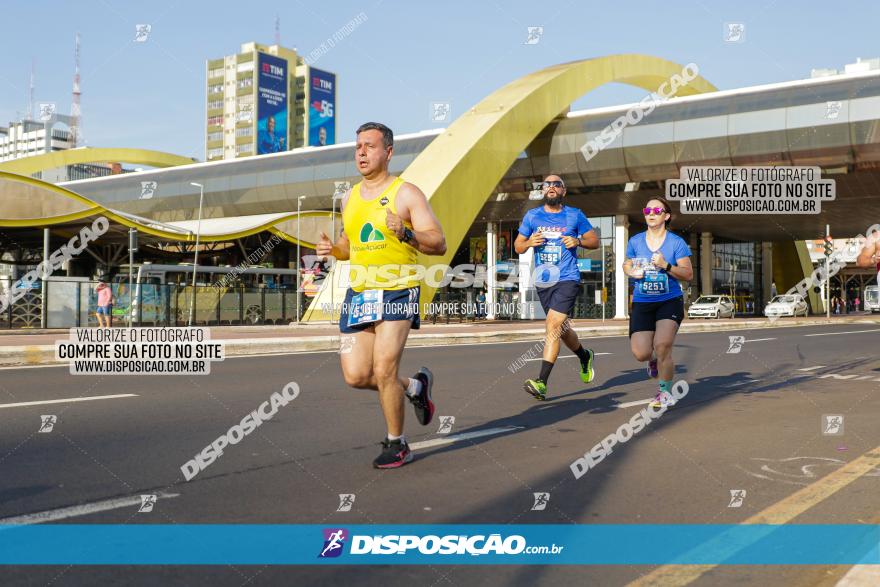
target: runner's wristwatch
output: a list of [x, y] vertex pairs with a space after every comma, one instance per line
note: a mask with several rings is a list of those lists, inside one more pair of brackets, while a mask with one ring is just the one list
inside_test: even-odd
[[667, 272], [669, 272], [673, 266], [672, 265], [671, 263], [667, 262], [667, 264], [665, 270]]
[[408, 228], [405, 228], [403, 237], [400, 238], [400, 241], [404, 243], [408, 243], [415, 240], [415, 235], [413, 231]]

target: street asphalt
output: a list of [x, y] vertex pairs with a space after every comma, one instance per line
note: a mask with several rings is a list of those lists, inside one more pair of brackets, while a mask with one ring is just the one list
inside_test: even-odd
[[[866, 324], [831, 325], [680, 334], [675, 345], [676, 379], [687, 381], [689, 392], [680, 404], [626, 442], [577, 480], [569, 465], [629, 419], [653, 396], [656, 384], [632, 356], [625, 335], [581, 341], [596, 352], [597, 377], [590, 385], [579, 382], [576, 359], [566, 349], [550, 377], [548, 401], [539, 403], [521, 389], [523, 380], [537, 375], [540, 361], [529, 361], [515, 373], [509, 367], [538, 341], [407, 348], [401, 365], [404, 376], [427, 364], [435, 374], [436, 420], [420, 427], [407, 406], [406, 438], [416, 446], [414, 462], [398, 470], [378, 471], [370, 467], [385, 431], [375, 392], [352, 390], [344, 384], [336, 352], [226, 358], [206, 376], [72, 376], [64, 366], [0, 369], [0, 523], [29, 523], [48, 517], [56, 523], [103, 524], [433, 524], [739, 524], [764, 511], [784, 512], [795, 523], [878, 523], [880, 469], [874, 469], [797, 511], [785, 499], [880, 445], [880, 384], [879, 327]], [[0, 567], [1, 585], [315, 585], [625, 585], [657, 569], [647, 566], [548, 566], [395, 566]], [[835, 585], [850, 568], [814, 566], [720, 566], [694, 577], [692, 585]], [[298, 397], [191, 480], [185, 481], [181, 466], [291, 381], [302, 389]], [[138, 505], [101, 506], [102, 501], [158, 494], [153, 512], [138, 512]], [[822, 434], [826, 415], [844, 415], [843, 434]], [[356, 495], [352, 510], [339, 513], [339, 493]], [[534, 492], [550, 492], [545, 510], [533, 511]], [[51, 433], [38, 432], [43, 414], [58, 416]], [[739, 353], [729, 352], [731, 335], [747, 338]], [[733, 489], [747, 492], [740, 507], [730, 507]], [[89, 397], [97, 399], [30, 404]], [[444, 420], [451, 431], [437, 432]]]

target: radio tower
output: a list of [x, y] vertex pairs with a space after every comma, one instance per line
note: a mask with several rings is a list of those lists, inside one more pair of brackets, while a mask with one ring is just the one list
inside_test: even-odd
[[280, 26], [280, 17], [276, 14], [275, 23], [275, 44], [279, 46], [281, 45]]
[[28, 108], [27, 112], [26, 119], [32, 119], [34, 115], [34, 104], [35, 82], [35, 60], [32, 58], [28, 99]]
[[77, 148], [79, 130], [81, 119], [80, 98], [81, 94], [80, 87], [80, 35], [77, 31], [75, 38], [75, 73], [73, 81], [73, 87], [71, 107], [71, 123], [70, 127], [71, 135], [71, 148]]

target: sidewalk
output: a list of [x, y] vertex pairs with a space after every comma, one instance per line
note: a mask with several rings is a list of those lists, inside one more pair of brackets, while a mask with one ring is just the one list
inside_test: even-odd
[[[210, 327], [212, 340], [224, 342], [227, 356], [326, 351], [337, 350], [339, 346], [339, 331], [337, 326], [328, 324], [305, 324], [286, 326], [236, 326]], [[478, 323], [444, 324], [423, 324], [421, 329], [411, 333], [406, 343], [409, 347], [502, 342], [537, 342], [543, 339], [543, 321], [483, 321]], [[27, 331], [0, 331], [0, 366], [54, 364], [54, 341], [69, 339], [69, 331], [65, 329]], [[766, 318], [743, 318], [728, 320], [685, 320], [680, 332], [736, 331], [760, 328], [774, 328], [829, 324], [855, 324], [880, 325], [880, 316], [865, 314], [851, 314], [842, 316], [797, 318], [781, 318], [772, 323]], [[580, 337], [628, 336], [628, 320], [613, 320], [579, 319], [573, 321], [575, 331]]]

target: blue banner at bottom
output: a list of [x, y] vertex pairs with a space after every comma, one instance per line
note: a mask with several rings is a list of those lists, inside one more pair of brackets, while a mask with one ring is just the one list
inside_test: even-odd
[[297, 525], [115, 525], [49, 524], [45, 525], [0, 525], [0, 565], [209, 565], [422, 564], [660, 565], [665, 564], [775, 565], [831, 565], [880, 564], [880, 525]]

